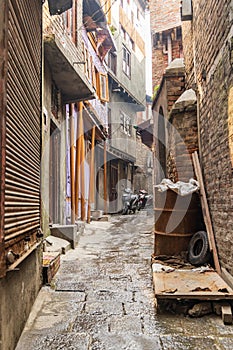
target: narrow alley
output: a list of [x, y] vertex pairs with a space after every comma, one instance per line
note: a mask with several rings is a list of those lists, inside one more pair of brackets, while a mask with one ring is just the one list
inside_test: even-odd
[[87, 225], [76, 249], [70, 250], [62, 257], [61, 266], [51, 286], [44, 286], [38, 296], [16, 350], [48, 350], [52, 349], [103, 350], [158, 350], [219, 349], [231, 349], [233, 341], [233, 327], [224, 325], [220, 317], [212, 314], [201, 318], [193, 318], [161, 312], [156, 313], [152, 282], [152, 276], [150, 264], [153, 250], [153, 214], [149, 211], [143, 211], [134, 215], [110, 217], [108, 222], [94, 221]]

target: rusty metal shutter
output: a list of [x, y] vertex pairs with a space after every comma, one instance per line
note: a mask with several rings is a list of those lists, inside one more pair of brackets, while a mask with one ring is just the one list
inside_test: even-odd
[[42, 8], [40, 0], [9, 0], [8, 49], [7, 105], [6, 126], [6, 160], [5, 189], [5, 222], [4, 226], [5, 234], [5, 247], [7, 251], [11, 250], [16, 254], [16, 258], [22, 257], [29, 249], [35, 245], [37, 239], [36, 235], [40, 226], [40, 141], [41, 83], [41, 15]]

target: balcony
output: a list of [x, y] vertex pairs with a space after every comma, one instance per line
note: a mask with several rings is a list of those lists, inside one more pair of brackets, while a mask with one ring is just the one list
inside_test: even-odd
[[64, 103], [68, 103], [91, 99], [95, 98], [95, 91], [85, 75], [83, 63], [83, 57], [81, 49], [82, 45], [82, 39], [78, 40], [77, 47], [74, 43], [66, 30], [62, 15], [51, 17], [48, 11], [45, 11], [43, 20], [44, 24], [43, 36], [44, 48], [44, 56], [50, 67], [52, 77], [57, 87], [62, 92], [62, 98]]

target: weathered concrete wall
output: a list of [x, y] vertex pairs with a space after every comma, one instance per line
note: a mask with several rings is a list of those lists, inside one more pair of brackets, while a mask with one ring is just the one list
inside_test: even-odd
[[5, 278], [0, 279], [0, 293], [1, 297], [0, 310], [0, 350], [10, 350], [14, 349], [20, 336], [40, 288], [42, 279], [41, 276], [41, 249], [39, 247], [21, 263], [14, 271], [8, 272]]
[[[118, 93], [113, 93], [109, 92], [111, 93], [110, 98], [109, 108], [111, 109], [111, 133], [112, 131], [111, 145], [116, 148], [126, 153], [135, 158], [136, 156], [136, 131], [133, 127], [133, 125], [136, 125], [136, 115], [135, 104], [131, 103], [125, 101], [124, 96], [123, 97]], [[121, 123], [120, 116], [120, 112], [122, 112], [126, 115], [131, 118], [131, 136], [125, 134], [122, 130], [120, 123]], [[111, 86], [110, 89], [111, 91]]]
[[138, 138], [137, 137], [136, 150], [136, 164], [137, 168], [134, 175], [134, 189], [137, 193], [140, 189], [142, 189], [146, 190], [149, 194], [153, 194], [152, 180], [153, 180], [152, 176], [153, 162], [152, 153], [147, 146], [142, 143], [141, 138], [142, 137]]
[[[116, 43], [117, 49], [117, 78], [122, 85], [130, 92], [131, 96], [135, 97], [137, 100], [145, 105], [145, 100], [146, 92], [145, 83], [146, 61], [144, 56], [139, 60], [136, 54], [133, 50], [129, 48], [127, 44], [120, 34], [116, 34], [114, 37]], [[131, 64], [130, 62], [131, 69], [130, 78], [125, 74], [123, 70], [123, 50], [122, 48], [124, 44], [131, 54]]]
[[42, 146], [42, 151], [41, 172], [42, 176], [41, 181], [42, 214], [42, 229], [45, 235], [50, 234], [49, 227], [50, 220], [49, 216], [50, 210], [49, 206], [51, 205], [50, 197], [56, 195], [49, 192], [51, 179], [50, 166], [50, 151], [51, 143], [50, 145], [51, 133], [51, 124], [53, 121], [53, 124], [59, 132], [60, 136], [60, 152], [59, 156], [60, 164], [60, 176], [59, 185], [60, 189], [58, 195], [59, 203], [59, 222], [55, 222], [58, 224], [65, 224], [65, 209], [66, 187], [66, 135], [65, 112], [64, 108], [61, 104], [58, 113], [58, 118], [55, 118], [52, 113], [51, 102], [51, 87], [53, 82], [49, 67], [49, 65], [45, 58], [44, 65], [44, 72], [43, 95], [43, 101]]
[[[199, 111], [200, 154], [204, 178], [211, 214], [221, 265], [226, 268], [233, 275], [233, 238], [232, 234], [233, 220], [233, 213], [232, 209], [233, 201], [233, 190], [232, 165], [230, 155], [229, 140], [229, 119], [228, 112], [231, 108], [232, 100], [228, 98], [233, 84], [232, 63], [233, 12], [231, 0], [193, 0], [193, 18], [192, 23], [184, 25], [185, 29], [184, 43], [186, 72], [188, 76], [187, 83], [196, 85], [198, 95]], [[191, 46], [189, 32], [192, 36], [193, 40]], [[193, 61], [195, 64], [193, 68]]]

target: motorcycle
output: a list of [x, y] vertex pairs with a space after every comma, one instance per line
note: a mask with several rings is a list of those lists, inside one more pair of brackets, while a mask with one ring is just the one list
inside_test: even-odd
[[142, 208], [143, 209], [147, 206], [151, 205], [153, 200], [152, 196], [148, 194], [146, 190], [139, 190], [138, 201], [138, 210], [139, 212]]
[[125, 190], [124, 188], [124, 192], [122, 196], [122, 201], [123, 205], [122, 214], [125, 215], [130, 214], [131, 212], [135, 213], [138, 207], [138, 196], [137, 194], [133, 194], [132, 190], [130, 188], [126, 188]]

